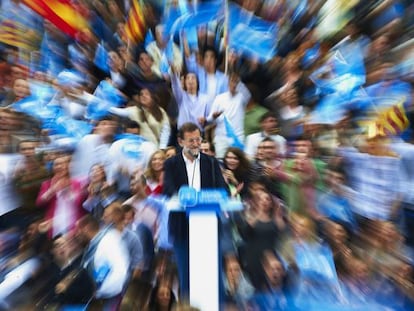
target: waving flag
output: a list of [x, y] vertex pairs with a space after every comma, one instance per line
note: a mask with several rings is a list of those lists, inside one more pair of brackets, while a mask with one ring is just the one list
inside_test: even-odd
[[96, 120], [101, 118], [109, 114], [109, 109], [112, 107], [119, 107], [123, 105], [126, 100], [114, 86], [105, 80], [102, 80], [99, 84], [95, 90], [94, 95], [88, 96], [87, 101], [86, 118], [90, 120]]
[[48, 129], [50, 134], [52, 135], [57, 133], [57, 126], [55, 121], [59, 117], [63, 115], [62, 109], [58, 106], [48, 105], [43, 102], [36, 96], [31, 96], [23, 99], [13, 104], [12, 107], [15, 110], [26, 114], [32, 117], [41, 122], [42, 129]]
[[91, 123], [81, 120], [76, 120], [66, 116], [59, 116], [55, 121], [60, 135], [65, 135], [63, 136], [74, 138], [78, 140], [82, 138], [86, 135], [91, 133], [93, 129], [93, 125]]
[[351, 41], [347, 38], [331, 49], [330, 54], [324, 64], [310, 75], [310, 78], [321, 91], [321, 93], [327, 94], [337, 92], [341, 93], [343, 95], [350, 95], [350, 93], [364, 84], [366, 79], [362, 48], [360, 44]]
[[229, 47], [238, 50], [242, 51], [245, 56], [259, 60], [262, 62], [266, 62], [276, 55], [276, 51], [275, 40], [274, 36], [270, 32], [257, 30], [252, 28], [248, 25], [243, 24], [239, 24], [231, 31], [229, 43]]
[[[30, 9], [18, 1], [3, 1], [0, 12], [0, 42], [26, 51], [34, 50], [38, 50], [38, 45], [42, 36], [42, 19]], [[29, 61], [28, 59], [24, 59], [24, 61]], [[20, 55], [21, 58], [24, 55]]]
[[102, 42], [98, 44], [98, 45], [95, 52], [94, 63], [97, 67], [107, 73], [111, 72], [108, 64], [109, 56], [107, 51], [104, 46], [104, 43]]
[[129, 12], [127, 22], [125, 26], [125, 31], [127, 36], [132, 42], [137, 43], [143, 41], [145, 37], [146, 31], [146, 26], [144, 14], [143, 7], [137, 0], [133, 0]]
[[401, 101], [395, 105], [388, 108], [381, 113], [380, 114], [376, 122], [377, 127], [378, 131], [378, 134], [383, 135], [392, 134], [390, 135], [395, 135], [400, 133], [407, 129], [410, 123], [407, 117], [406, 112], [404, 106], [404, 101]]
[[316, 243], [305, 243], [301, 244], [295, 244], [294, 246], [296, 263], [300, 271], [302, 276], [310, 278], [323, 278], [332, 281], [337, 282], [337, 276], [333, 260], [332, 252], [328, 246], [324, 244]]
[[26, 35], [25, 35], [27, 31], [26, 27], [25, 27], [17, 22], [12, 20], [5, 20], [1, 23], [0, 32], [0, 42], [4, 43], [8, 45], [28, 50], [29, 49], [34, 48]]
[[78, 34], [88, 30], [89, 26], [85, 11], [80, 6], [76, 6], [69, 0], [22, 0], [23, 3], [44, 18], [48, 20], [61, 30], [70, 36], [76, 38]]
[[160, 66], [160, 70], [162, 74], [168, 74], [170, 68], [170, 64], [173, 64], [174, 62], [174, 42], [172, 36], [168, 41], [165, 49], [163, 53], [162, 54]]
[[225, 43], [230, 47], [242, 52], [246, 56], [265, 62], [272, 58], [276, 54], [277, 38], [277, 32], [278, 30], [276, 24], [268, 22], [258, 17], [254, 16], [236, 4], [229, 4], [228, 18], [225, 35]]
[[145, 36], [144, 43], [144, 47], [147, 48], [147, 46], [151, 43], [155, 41], [154, 35], [153, 34], [151, 30], [152, 29], [148, 29], [146, 34]]
[[340, 121], [346, 117], [348, 111], [347, 102], [337, 93], [329, 94], [321, 99], [315, 108], [310, 114], [310, 117], [308, 121], [309, 124], [329, 124], [333, 125]]
[[304, 68], [309, 68], [320, 56], [320, 44], [318, 43], [306, 50], [305, 51], [302, 60], [302, 64]]
[[188, 5], [188, 1], [186, 0], [178, 0], [178, 3], [174, 3], [174, 1], [165, 0], [164, 7], [164, 13], [162, 18], [162, 22], [165, 26], [165, 29], [170, 29], [177, 19], [184, 15], [188, 14], [192, 8]]
[[223, 10], [223, 3], [220, 1], [211, 1], [213, 2], [199, 3], [195, 11], [193, 12], [188, 12], [182, 15], [174, 22], [172, 26], [169, 30], [169, 34], [171, 35], [175, 34], [184, 29], [189, 29], [201, 25], [207, 24], [213, 21], [217, 21], [222, 16]]
[[230, 122], [226, 116], [224, 116], [224, 123], [227, 137], [228, 137], [230, 141], [231, 141], [230, 146], [238, 148], [242, 150], [244, 150], [244, 145], [240, 140], [236, 134], [233, 127]]

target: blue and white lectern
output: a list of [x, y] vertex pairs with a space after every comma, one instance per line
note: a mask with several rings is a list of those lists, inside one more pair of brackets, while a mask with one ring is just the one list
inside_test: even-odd
[[198, 308], [202, 311], [219, 311], [220, 265], [221, 258], [220, 257], [218, 229], [219, 224], [218, 217], [220, 212], [227, 211], [233, 211], [242, 209], [241, 203], [230, 199], [225, 190], [209, 189], [204, 189], [198, 192], [194, 189], [189, 187], [182, 187], [179, 192], [177, 201], [169, 207], [173, 209], [179, 208], [186, 211], [189, 223], [189, 296], [191, 305]]

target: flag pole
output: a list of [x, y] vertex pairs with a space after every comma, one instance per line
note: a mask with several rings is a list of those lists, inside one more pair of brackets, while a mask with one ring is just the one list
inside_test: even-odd
[[227, 46], [225, 49], [225, 73], [227, 76], [228, 72], [228, 67], [229, 49]]
[[225, 48], [225, 73], [227, 76], [228, 72], [229, 52], [229, 38], [228, 40], [229, 34], [229, 13], [228, 0], [225, 0], [225, 8], [224, 6], [225, 13], [224, 11], [225, 18], [224, 23], [223, 40], [223, 44]]

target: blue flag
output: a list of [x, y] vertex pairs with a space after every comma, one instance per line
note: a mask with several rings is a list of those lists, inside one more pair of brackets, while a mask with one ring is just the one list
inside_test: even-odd
[[242, 52], [245, 56], [265, 62], [269, 60], [276, 55], [277, 49], [277, 27], [275, 23], [271, 23], [250, 14], [248, 12], [237, 5], [231, 4], [229, 7], [229, 40], [229, 47]]
[[59, 133], [57, 133], [67, 137], [75, 138], [78, 141], [86, 135], [91, 133], [93, 128], [92, 124], [89, 123], [85, 121], [73, 119], [69, 117], [65, 116], [60, 117], [56, 119], [56, 123]]
[[238, 149], [244, 150], [244, 145], [240, 140], [236, 134], [235, 135], [234, 129], [230, 122], [226, 116], [224, 116], [224, 123], [227, 137], [231, 140], [230, 146], [233, 147], [240, 148]]
[[121, 107], [126, 101], [126, 97], [122, 96], [118, 89], [117, 89], [107, 81], [102, 80], [96, 89], [93, 96], [91, 96], [87, 106], [86, 113], [86, 118], [92, 120], [96, 120], [109, 114], [109, 107]]
[[303, 243], [294, 245], [295, 255], [295, 260], [298, 267], [300, 271], [301, 276], [307, 278], [314, 279], [323, 279], [330, 282], [338, 282], [335, 266], [334, 264], [332, 252], [328, 246], [324, 244], [316, 243]]
[[27, 97], [13, 104], [12, 107], [15, 110], [26, 114], [32, 117], [41, 122], [41, 127], [44, 129], [48, 129], [50, 135], [57, 134], [58, 132], [56, 121], [57, 118], [63, 115], [63, 112], [60, 106], [50, 105], [43, 103], [35, 96], [30, 96], [32, 97]]
[[302, 59], [302, 65], [306, 68], [310, 67], [319, 57], [320, 55], [320, 44], [318, 43], [312, 47], [306, 50]]
[[195, 11], [184, 14], [177, 18], [173, 24], [169, 30], [169, 34], [172, 35], [184, 29], [192, 28], [200, 25], [207, 24], [220, 18], [223, 14], [223, 2], [219, 1], [212, 1], [214, 2], [199, 3]]
[[110, 69], [108, 63], [109, 57], [108, 53], [103, 44], [103, 42], [102, 42], [98, 44], [95, 52], [94, 63], [97, 67], [106, 73], [110, 73]]
[[145, 48], [151, 43], [155, 41], [155, 39], [151, 29], [149, 28], [146, 34], [144, 41], [144, 46]]
[[322, 93], [326, 94], [338, 92], [344, 95], [349, 95], [354, 90], [361, 86], [365, 83], [365, 70], [362, 50], [359, 44], [351, 43], [346, 41], [331, 49], [331, 53], [325, 64], [311, 74], [310, 78], [318, 88], [319, 87]]
[[348, 111], [347, 106], [347, 102], [337, 93], [329, 94], [322, 98], [317, 105], [310, 115], [309, 123], [314, 124], [335, 124], [341, 120], [347, 115]]

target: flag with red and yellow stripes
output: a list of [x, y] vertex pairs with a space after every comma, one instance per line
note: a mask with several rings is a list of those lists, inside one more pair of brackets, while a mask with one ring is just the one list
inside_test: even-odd
[[0, 26], [0, 42], [4, 43], [8, 45], [26, 50], [30, 50], [34, 48], [34, 44], [27, 35], [28, 31], [27, 27], [21, 24], [16, 21], [8, 19], [9, 20], [3, 20]]
[[405, 98], [396, 104], [391, 106], [380, 112], [376, 119], [368, 123], [368, 137], [372, 138], [373, 137], [379, 136], [383, 137], [392, 135], [396, 135], [401, 133], [408, 128], [410, 123], [405, 110], [404, 106]]
[[78, 34], [87, 31], [89, 28], [89, 24], [86, 15], [86, 11], [77, 5], [76, 5], [70, 0], [22, 0], [23, 3], [44, 18], [48, 20], [59, 29], [75, 39]]
[[387, 109], [381, 113], [377, 122], [378, 124], [379, 131], [384, 134], [390, 134], [394, 135], [402, 132], [409, 127], [409, 120], [407, 117], [406, 112], [404, 106], [404, 101], [402, 101], [397, 104]]
[[133, 0], [129, 11], [128, 16], [125, 27], [125, 31], [127, 36], [129, 40], [134, 43], [138, 43], [144, 40], [146, 31], [146, 25], [145, 21], [143, 5], [137, 0]]

